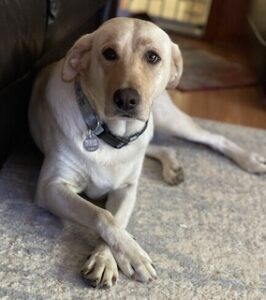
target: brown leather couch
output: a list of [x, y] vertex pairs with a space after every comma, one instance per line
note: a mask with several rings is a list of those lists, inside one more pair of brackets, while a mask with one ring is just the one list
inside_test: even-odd
[[39, 69], [45, 65], [62, 57], [73, 43], [77, 37], [86, 32], [90, 32], [96, 29], [103, 21], [111, 16], [113, 3], [109, 0], [66, 0], [0, 0], [0, 167], [16, 145], [24, 140], [27, 135], [27, 107], [31, 92], [34, 76]]

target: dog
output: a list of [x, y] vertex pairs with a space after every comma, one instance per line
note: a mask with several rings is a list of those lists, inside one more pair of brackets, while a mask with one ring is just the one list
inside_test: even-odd
[[[223, 136], [213, 134], [201, 128], [175, 106], [165, 90], [176, 87], [181, 77], [183, 66], [182, 58], [179, 48], [164, 31], [152, 23], [136, 19], [124, 18], [113, 18], [94, 31], [79, 38], [63, 59], [43, 69], [37, 77], [33, 90], [29, 111], [29, 122], [32, 135], [37, 145], [44, 154], [44, 160], [38, 181], [35, 200], [37, 204], [58, 216], [77, 223], [95, 232], [99, 238], [96, 248], [90, 255], [81, 270], [82, 276], [94, 287], [112, 287], [118, 280], [118, 267], [128, 277], [143, 282], [151, 281], [157, 277], [152, 260], [136, 241], [126, 230], [136, 199], [137, 187], [145, 154], [161, 161], [164, 179], [170, 184], [176, 184], [182, 180], [182, 170], [176, 158], [174, 151], [165, 147], [150, 145], [154, 130], [208, 145], [226, 155], [243, 169], [252, 173], [266, 173], [266, 159], [256, 154], [247, 152]], [[105, 210], [79, 196], [83, 191], [89, 199], [107, 198]]]

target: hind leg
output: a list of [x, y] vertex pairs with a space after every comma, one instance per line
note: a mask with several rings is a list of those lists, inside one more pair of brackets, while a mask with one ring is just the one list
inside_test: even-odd
[[223, 154], [235, 162], [240, 167], [244, 170], [251, 173], [266, 173], [266, 159], [263, 157], [255, 153], [250, 153], [225, 137], [221, 135], [215, 134], [203, 129], [199, 126], [187, 115], [178, 109], [174, 104], [168, 94], [165, 91], [160, 97], [155, 100], [153, 107], [153, 111], [155, 130], [178, 137], [184, 138], [191, 141], [201, 143], [207, 145]]

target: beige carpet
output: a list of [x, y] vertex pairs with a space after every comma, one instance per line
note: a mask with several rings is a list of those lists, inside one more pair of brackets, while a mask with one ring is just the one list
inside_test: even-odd
[[[82, 227], [62, 221], [32, 204], [33, 193], [39, 168], [39, 163], [30, 152], [16, 154], [6, 163], [0, 174], [0, 299], [76, 299], [152, 299], [211, 300], [232, 299], [261, 300], [266, 298], [266, 176], [251, 175], [242, 171], [231, 162], [203, 146], [161, 137], [160, 142], [175, 148], [184, 167], [186, 177], [184, 183], [176, 187], [170, 187], [162, 182], [159, 163], [146, 159], [138, 193], [138, 203], [130, 224], [129, 230], [153, 259], [158, 273], [158, 279], [148, 284], [141, 284], [128, 279], [121, 274], [117, 285], [109, 290], [95, 290], [87, 286], [79, 276], [79, 269], [95, 242], [95, 237]], [[211, 122], [199, 121], [203, 126], [226, 135], [245, 147], [266, 155], [266, 131], [226, 125]]]

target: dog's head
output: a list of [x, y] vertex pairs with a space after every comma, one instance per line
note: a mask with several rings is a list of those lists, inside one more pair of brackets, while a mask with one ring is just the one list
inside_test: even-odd
[[174, 88], [178, 84], [182, 71], [182, 58], [178, 46], [172, 42], [167, 34], [153, 23], [136, 19], [122, 18], [114, 18], [103, 24], [99, 29], [92, 33], [82, 36], [74, 45], [67, 54], [63, 63], [62, 76], [63, 80], [69, 82], [79, 78], [89, 94], [91, 95], [95, 102], [96, 109], [108, 118], [121, 117], [133, 118], [146, 121], [149, 116], [153, 99], [159, 95], [166, 88]]

